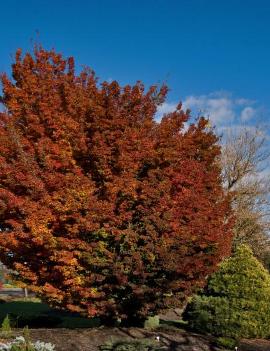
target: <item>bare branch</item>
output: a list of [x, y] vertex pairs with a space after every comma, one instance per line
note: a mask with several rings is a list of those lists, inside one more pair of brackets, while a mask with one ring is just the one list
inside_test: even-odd
[[266, 169], [270, 154], [266, 147], [266, 138], [263, 132], [259, 129], [250, 129], [243, 127], [238, 133], [231, 131], [227, 132], [224, 136], [225, 141], [222, 147], [221, 165], [223, 172], [223, 181], [225, 189], [232, 194], [232, 203], [236, 217], [236, 221], [234, 231], [235, 235], [233, 244], [237, 245], [244, 242], [249, 244], [257, 256], [263, 260], [270, 251], [270, 239], [269, 235], [270, 229], [270, 183], [269, 178], [262, 177], [262, 171]]

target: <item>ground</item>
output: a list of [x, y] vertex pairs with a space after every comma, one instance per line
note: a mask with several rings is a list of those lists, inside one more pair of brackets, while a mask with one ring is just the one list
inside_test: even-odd
[[[101, 328], [67, 329], [63, 328], [57, 329], [30, 329], [30, 336], [33, 341], [40, 340], [53, 343], [56, 347], [56, 351], [100, 351], [100, 346], [117, 340], [140, 339], [156, 340], [157, 335], [160, 339], [159, 343], [164, 351], [221, 351], [215, 344], [214, 338], [192, 333], [177, 329], [167, 330], [148, 331], [144, 329], [136, 328]], [[242, 340], [237, 351], [270, 351], [270, 342], [266, 340]], [[23, 330], [16, 330], [13, 336], [22, 335]]]
[[[210, 351], [219, 350], [213, 344], [213, 339], [209, 337], [205, 337], [200, 335], [178, 330], [162, 330], [153, 332], [138, 328], [104, 328], [83, 329], [76, 329], [72, 330], [68, 329], [38, 329], [30, 330], [31, 339], [36, 340], [43, 340], [47, 342], [51, 342], [56, 345], [56, 351], [98, 351], [100, 346], [108, 342], [117, 341], [115, 340], [138, 339], [145, 338], [155, 340], [158, 335], [160, 339], [159, 343], [164, 347], [164, 351]], [[17, 335], [21, 333], [21, 331], [16, 331]]]
[[[38, 340], [46, 342], [50, 342], [56, 345], [56, 351], [99, 351], [100, 346], [112, 341], [132, 339], [130, 340], [140, 339], [155, 340], [159, 336], [159, 343], [164, 351], [214, 351], [219, 350], [216, 346], [216, 342], [215, 338], [192, 333], [180, 328], [183, 324], [176, 321], [172, 322], [172, 318], [179, 318], [179, 311], [172, 311], [162, 317], [166, 319], [166, 324], [162, 324], [159, 328], [154, 331], [140, 328], [107, 328], [100, 326], [99, 319], [90, 319], [84, 318], [75, 313], [70, 313], [53, 309], [48, 306], [35, 297], [31, 297], [26, 300], [17, 296], [2, 296], [0, 300], [0, 325], [8, 313], [13, 329], [13, 337], [23, 334], [21, 328], [27, 325], [30, 327], [30, 336], [33, 341]], [[238, 351], [270, 351], [270, 342], [265, 340], [243, 340], [240, 344]]]
[[154, 340], [158, 335], [160, 345], [164, 346], [164, 351], [168, 350], [177, 351], [208, 351], [217, 350], [214, 346], [214, 339], [210, 337], [206, 337], [190, 333], [168, 324], [159, 329], [154, 332], [144, 329], [136, 328], [107, 328], [100, 326], [98, 319], [89, 319], [80, 317], [79, 315], [53, 309], [36, 298], [24, 299], [16, 297], [5, 297], [0, 306], [0, 324], [8, 313], [13, 329], [13, 336], [22, 335], [22, 328], [27, 324], [30, 328], [30, 335], [33, 340], [41, 340], [47, 342], [51, 342], [56, 345], [56, 351], [98, 351], [100, 346], [112, 341], [131, 339], [143, 339]]

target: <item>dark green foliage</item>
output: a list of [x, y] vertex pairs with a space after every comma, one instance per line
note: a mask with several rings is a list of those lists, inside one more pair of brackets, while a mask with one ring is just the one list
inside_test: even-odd
[[46, 328], [50, 327], [57, 328], [87, 328], [96, 327], [100, 326], [100, 320], [97, 318], [86, 318], [82, 317], [77, 313], [72, 313], [59, 310], [51, 308], [47, 305], [39, 302], [17, 301], [9, 302], [1, 304], [0, 311], [0, 325], [8, 313], [11, 326], [15, 328], [22, 328], [27, 325], [31, 328]]
[[256, 337], [270, 337], [270, 276], [268, 272], [257, 259], [253, 256], [252, 252], [245, 244], [237, 248], [233, 256], [225, 260], [220, 266], [219, 270], [210, 277], [206, 290], [201, 294], [193, 298], [191, 302], [188, 306], [184, 314], [184, 319], [188, 320], [190, 328], [202, 332], [207, 332], [219, 336], [224, 336], [237, 339], [241, 337], [249, 338]]
[[220, 347], [228, 349], [234, 349], [236, 345], [236, 343], [235, 339], [226, 337], [219, 337], [216, 341], [217, 346]]
[[107, 344], [100, 346], [100, 350], [103, 351], [159, 351], [163, 350], [161, 346], [156, 342], [152, 340], [144, 339], [138, 339], [134, 340], [124, 340], [112, 342], [108, 342]]
[[61, 324], [62, 320], [60, 316], [49, 315], [44, 314], [42, 315], [34, 316], [36, 315], [25, 316], [20, 316], [17, 319], [16, 323], [18, 328], [22, 328], [26, 326], [30, 328], [55, 328], [59, 326]]

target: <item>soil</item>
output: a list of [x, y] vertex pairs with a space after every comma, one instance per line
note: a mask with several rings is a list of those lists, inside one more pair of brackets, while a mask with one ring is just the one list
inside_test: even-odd
[[240, 343], [240, 348], [238, 348], [242, 351], [269, 351], [270, 349], [270, 341], [268, 340], [258, 340], [260, 339], [247, 340], [243, 339]]
[[[160, 345], [164, 351], [226, 351], [215, 346], [215, 338], [208, 336], [204, 336], [178, 329], [149, 331], [145, 329], [137, 328], [111, 328], [99, 327], [101, 328], [67, 329], [62, 328], [52, 329], [30, 329], [30, 337], [32, 341], [41, 340], [39, 341], [50, 342], [55, 345], [55, 351], [100, 351], [100, 346], [109, 342], [137, 339], [142, 339], [155, 340], [159, 337]], [[270, 341], [257, 339], [250, 340], [242, 339], [237, 350], [240, 351], [270, 351]], [[23, 330], [18, 329], [12, 331], [13, 337], [23, 335]], [[6, 343], [9, 340], [0, 338], [0, 342]]]
[[[190, 333], [180, 330], [172, 330], [162, 331], [162, 330], [153, 332], [138, 328], [103, 328], [81, 329], [30, 329], [30, 336], [33, 341], [38, 340], [55, 344], [55, 351], [99, 351], [99, 346], [103, 345], [108, 342], [126, 339], [141, 339], [139, 338], [155, 339], [158, 335], [160, 344], [164, 347], [164, 351], [215, 351], [220, 350], [214, 346], [212, 338]], [[16, 335], [22, 335], [22, 331], [17, 330]]]

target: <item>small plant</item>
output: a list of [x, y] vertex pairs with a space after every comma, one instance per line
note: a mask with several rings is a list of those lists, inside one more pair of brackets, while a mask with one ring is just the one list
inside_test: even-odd
[[[0, 351], [55, 351], [55, 347], [54, 345], [50, 343], [46, 343], [41, 341], [37, 341], [33, 343], [29, 340], [31, 339], [26, 340], [24, 336], [18, 336], [20, 337], [16, 337], [13, 341], [6, 343], [0, 343]], [[29, 338], [29, 332], [28, 334], [27, 338], [28, 336]]]
[[158, 327], [159, 327], [159, 316], [155, 315], [157, 316], [151, 316], [146, 319], [144, 323], [144, 328], [149, 329], [154, 329]]
[[7, 314], [2, 323], [1, 330], [3, 332], [10, 332], [11, 330], [9, 315]]
[[33, 345], [34, 345], [34, 350], [37, 351], [55, 351], [55, 346], [51, 343], [46, 343], [42, 341], [38, 341], [40, 340], [36, 341]]
[[137, 339], [135, 340], [123, 340], [113, 341], [109, 342], [104, 345], [100, 346], [100, 350], [103, 351], [160, 351], [164, 349], [160, 346], [158, 341], [145, 339]]
[[217, 337], [216, 343], [218, 347], [222, 347], [228, 349], [234, 350], [236, 346], [237, 343], [235, 339], [226, 337], [219, 337], [218, 339]]
[[26, 326], [25, 328], [24, 326], [23, 333], [23, 338], [24, 336], [26, 350], [32, 351], [33, 347], [32, 347], [30, 338], [30, 334], [28, 326]]
[[7, 314], [2, 323], [1, 328], [1, 336], [4, 337], [9, 337], [11, 336], [12, 328], [11, 330], [9, 315]]

